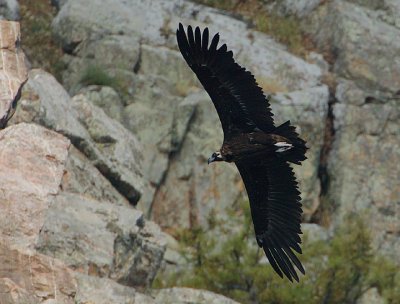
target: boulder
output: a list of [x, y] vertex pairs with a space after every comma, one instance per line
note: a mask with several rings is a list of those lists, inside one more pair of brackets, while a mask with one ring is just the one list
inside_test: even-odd
[[175, 287], [171, 288], [156, 290], [152, 293], [155, 295], [155, 303], [170, 304], [184, 304], [188, 303], [209, 304], [237, 304], [239, 303], [226, 297], [209, 291], [189, 288], [179, 288]]
[[346, 78], [350, 78], [357, 83], [359, 87], [367, 91], [380, 91], [379, 94], [389, 97], [398, 91], [400, 86], [400, 64], [392, 64], [400, 61], [400, 42], [397, 38], [400, 34], [400, 29], [380, 20], [375, 11], [344, 1], [336, 0], [331, 1], [320, 8], [304, 26], [308, 29], [320, 49], [328, 53], [334, 61], [333, 69], [336, 74]]
[[[19, 23], [0, 20], [1, 44], [0, 55], [0, 129], [4, 127], [14, 112], [17, 100], [19, 99], [22, 86], [27, 81], [27, 72], [24, 59], [24, 55], [20, 48], [20, 28]], [[0, 15], [2, 14], [1, 10], [3, 5], [7, 8], [11, 1], [0, 1]]]
[[94, 303], [99, 304], [107, 304], [111, 303], [126, 304], [155, 304], [153, 298], [139, 293], [133, 288], [121, 285], [112, 280], [105, 278], [100, 278], [81, 274], [77, 274], [76, 277], [78, 285], [77, 293], [75, 298], [76, 304]]
[[112, 87], [93, 85], [84, 88], [77, 93], [81, 95], [84, 95], [86, 99], [96, 106], [101, 108], [109, 117], [123, 124], [123, 112], [124, 106], [122, 101], [118, 93]]
[[33, 249], [38, 237], [38, 233], [44, 223], [46, 213], [52, 197], [58, 193], [70, 144], [69, 140], [61, 135], [37, 125], [23, 123], [9, 127], [0, 132], [0, 149], [1, 153], [0, 164], [0, 202], [1, 206], [0, 221], [0, 229], [1, 237], [14, 247], [26, 249]]
[[143, 184], [141, 164], [142, 156], [141, 152], [142, 148], [135, 136], [126, 129], [118, 122], [108, 117], [102, 109], [89, 102], [87, 98], [83, 95], [76, 95], [71, 101], [71, 105], [76, 111], [79, 122], [85, 127], [95, 148], [94, 150], [101, 158], [94, 156], [95, 164], [117, 189], [135, 205], [143, 190]]
[[[16, 112], [10, 123], [33, 122], [43, 125], [68, 137], [71, 141], [93, 164], [112, 184], [112, 185], [134, 205], [141, 196], [143, 185], [139, 161], [140, 157], [140, 146], [134, 136], [130, 134], [117, 122], [109, 118], [102, 110], [95, 107], [93, 111], [90, 103], [83, 98], [77, 98], [73, 102], [66, 91], [56, 80], [52, 75], [40, 70], [31, 70], [29, 74], [29, 79], [22, 91], [22, 97], [17, 107]], [[107, 123], [107, 130], [103, 125]]]
[[160, 265], [165, 248], [164, 241], [157, 226], [150, 222], [145, 222], [142, 213], [128, 206], [118, 206], [105, 202], [93, 200], [79, 195], [64, 192], [56, 196], [46, 215], [45, 222], [40, 233], [36, 249], [45, 254], [62, 260], [70, 267], [82, 273], [93, 276], [108, 277], [124, 285], [142, 287], [149, 287]]
[[63, 191], [77, 193], [84, 195], [97, 200], [105, 200], [111, 203], [119, 205], [128, 205], [129, 201], [115, 189], [109, 180], [104, 177], [101, 173], [90, 161], [88, 158], [72, 145], [71, 145], [68, 152], [68, 156], [65, 167], [61, 187]]

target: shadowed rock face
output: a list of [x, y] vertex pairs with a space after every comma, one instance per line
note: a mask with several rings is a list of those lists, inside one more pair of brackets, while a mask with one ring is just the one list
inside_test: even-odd
[[118, 122], [109, 118], [102, 110], [91, 104], [85, 105], [85, 100], [77, 98], [72, 102], [68, 94], [52, 75], [40, 70], [32, 70], [29, 74], [29, 80], [22, 91], [22, 97], [16, 112], [9, 124], [24, 122], [35, 122], [61, 133], [68, 137], [77, 148], [83, 152], [92, 163], [112, 184], [115, 188], [133, 204], [138, 201], [143, 190], [143, 183], [140, 162], [141, 155], [140, 146], [134, 135], [130, 133]]

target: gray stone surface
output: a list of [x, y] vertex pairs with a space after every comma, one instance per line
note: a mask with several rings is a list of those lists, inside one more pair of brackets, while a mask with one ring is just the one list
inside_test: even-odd
[[[29, 79], [22, 91], [22, 96], [15, 113], [9, 124], [15, 124], [21, 122], [33, 122], [43, 125], [64, 135], [76, 146], [113, 185], [116, 189], [126, 197], [134, 205], [140, 198], [143, 188], [139, 159], [140, 159], [140, 146], [133, 135], [129, 133], [117, 122], [111, 119], [100, 109], [90, 104], [83, 96], [77, 97], [73, 103], [68, 94], [53, 76], [41, 70], [31, 70], [29, 74]], [[74, 109], [73, 104], [78, 110]]]
[[162, 259], [165, 248], [165, 242], [158, 227], [153, 223], [144, 221], [142, 213], [128, 206], [117, 206], [104, 202], [92, 200], [79, 195], [63, 192], [56, 197], [47, 213], [45, 222], [42, 228], [36, 248], [41, 252], [64, 261], [71, 268], [88, 275], [104, 277], [108, 277], [124, 285], [143, 287], [148, 287], [154, 278]]
[[[88, 69], [95, 67], [112, 76], [110, 69], [120, 69], [133, 71], [138, 63], [140, 50], [139, 38], [135, 36], [119, 35], [112, 35], [108, 34], [92, 40], [86, 40], [79, 44], [74, 50], [74, 56], [65, 56], [64, 59], [68, 66], [68, 70], [63, 73], [63, 84], [67, 87], [69, 91], [74, 93], [78, 91], [82, 86], [81, 82], [87, 72]], [[115, 83], [122, 82], [117, 76]]]
[[[156, 46], [158, 61], [151, 61], [153, 68], [167, 69], [171, 73], [176, 73], [176, 69], [168, 69], [169, 65], [159, 64], [158, 62], [165, 62], [162, 57], [165, 50], [161, 46], [176, 49], [175, 32], [179, 22], [195, 25], [209, 26], [211, 33], [221, 32], [223, 42], [229, 41], [229, 46], [234, 52], [239, 61], [252, 70], [262, 84], [275, 90], [297, 90], [303, 87], [314, 86], [320, 82], [321, 72], [316, 66], [308, 64], [285, 51], [285, 47], [276, 43], [266, 35], [249, 30], [246, 23], [227, 16], [216, 10], [182, 0], [174, 1], [159, 0], [153, 1], [111, 1], [87, 0], [84, 4], [78, 0], [71, 0], [63, 6], [53, 23], [53, 29], [66, 48], [73, 48], [80, 58], [85, 57], [80, 44], [85, 45], [92, 41], [103, 40], [105, 36], [122, 35], [120, 44], [125, 38], [132, 43], [138, 39], [145, 45]], [[146, 56], [147, 51], [142, 48], [141, 55]]]
[[299, 17], [304, 17], [310, 14], [323, 0], [277, 0], [273, 1], [267, 1], [267, 6], [268, 10], [272, 11], [280, 15], [287, 16], [295, 15]]
[[37, 240], [39, 231], [44, 223], [44, 218], [52, 197], [58, 193], [61, 180], [70, 144], [69, 140], [61, 135], [37, 125], [21, 123], [15, 126], [8, 127], [0, 132], [0, 149], [1, 153], [0, 162], [0, 210], [0, 237], [10, 246], [27, 250], [32, 249]]
[[[0, 290], [4, 288], [11, 288], [10, 293], [2, 294], [1, 299], [2, 303], [35, 304], [41, 303], [58, 304], [74, 304], [74, 298], [76, 291], [76, 282], [72, 271], [68, 268], [61, 261], [41, 254], [34, 251], [29, 251], [10, 248], [11, 243], [0, 241], [0, 279]], [[5, 301], [9, 296], [13, 297], [9, 303]]]
[[325, 242], [329, 240], [330, 234], [329, 236], [329, 231], [325, 228], [317, 224], [307, 223], [303, 223], [302, 226], [302, 230], [307, 239], [307, 244], [314, 242], [320, 241], [324, 241]]
[[90, 160], [72, 145], [71, 145], [65, 167], [61, 187], [64, 191], [82, 194], [94, 199], [101, 200], [107, 200], [108, 202], [120, 205], [128, 205], [129, 201], [113, 187], [113, 186], [90, 161]]
[[357, 301], [356, 304], [385, 304], [386, 302], [384, 298], [380, 295], [378, 289], [377, 290], [376, 286], [365, 291]]
[[168, 171], [163, 182], [157, 190], [152, 207], [152, 218], [163, 227], [190, 227], [197, 224], [206, 225], [208, 216], [214, 211], [221, 216], [225, 216], [225, 211], [239, 196], [243, 188], [235, 166], [231, 164], [217, 164], [207, 165], [207, 160], [211, 153], [219, 149], [223, 138], [219, 120], [216, 112], [206, 93], [202, 92], [187, 96], [186, 102], [190, 104], [196, 104], [196, 110], [180, 150], [171, 158]]
[[150, 182], [143, 198], [138, 205], [144, 212], [148, 213], [151, 208], [154, 194], [156, 190], [163, 181], [169, 166], [169, 159], [171, 154], [175, 153], [179, 149], [186, 134], [189, 123], [195, 112], [195, 105], [177, 96], [170, 95], [166, 86], [166, 80], [157, 76], [151, 77], [146, 77], [139, 75], [135, 88], [136, 93], [132, 103], [127, 106], [124, 111], [124, 118], [125, 124], [130, 131], [135, 134], [143, 145], [143, 150], [147, 152], [143, 156], [143, 169], [144, 177]]
[[91, 103], [103, 109], [106, 114], [111, 118], [120, 122], [123, 123], [123, 111], [124, 107], [121, 99], [117, 92], [112, 87], [92, 85], [84, 88], [77, 93], [85, 96]]
[[44, 126], [62, 134], [71, 139], [72, 142], [76, 144], [87, 140], [89, 136], [86, 130], [78, 121], [76, 112], [73, 109], [70, 102], [70, 97], [63, 87], [57, 81], [52, 75], [44, 71], [37, 69], [29, 71], [28, 77], [28, 81], [23, 88], [20, 101], [18, 102], [16, 112], [8, 124], [14, 124], [22, 122], [33, 122]]
[[76, 95], [71, 101], [71, 105], [76, 111], [79, 120], [86, 129], [94, 145], [102, 158], [95, 157], [95, 164], [117, 189], [134, 204], [138, 201], [143, 190], [143, 184], [141, 164], [142, 155], [141, 152], [141, 146], [135, 136], [126, 129], [118, 122], [108, 117], [102, 109], [94, 105], [83, 95]]
[[385, 22], [398, 28], [400, 28], [400, 2], [396, 0], [348, 0], [348, 2], [354, 3], [368, 8], [374, 11], [373, 15], [380, 20]]
[[378, 100], [371, 97], [351, 83], [343, 83], [342, 87], [346, 86], [346, 91], [342, 88], [338, 96], [339, 102], [333, 106], [335, 136], [328, 164], [328, 173], [331, 178], [329, 196], [336, 205], [337, 209], [335, 213], [336, 223], [340, 223], [342, 218], [347, 214], [353, 212], [364, 215], [368, 221], [372, 236], [374, 248], [399, 263], [399, 257], [397, 253], [400, 249], [400, 241], [399, 234], [400, 228], [398, 220], [400, 213], [399, 197], [400, 190], [398, 182], [400, 178], [400, 172], [397, 165], [399, 157], [400, 130], [398, 124], [400, 117], [400, 109], [397, 99]]
[[400, 41], [394, 37], [399, 37], [400, 33], [400, 29], [380, 20], [375, 11], [344, 1], [336, 0], [328, 3], [315, 14], [311, 18], [312, 22], [307, 21], [311, 33], [316, 41], [318, 46], [326, 52], [328, 52], [334, 57], [335, 61], [333, 70], [340, 76], [352, 79], [357, 82], [360, 87], [366, 90], [378, 90], [389, 95], [398, 91], [400, 86]]
[[19, 5], [17, 0], [0, 0], [0, 19], [4, 19], [9, 20], [18, 21], [20, 17], [19, 10]]
[[112, 280], [105, 278], [101, 278], [79, 274], [77, 274], [76, 277], [78, 285], [77, 293], [75, 297], [76, 304], [85, 304], [87, 303], [104, 304], [116, 303], [121, 304], [155, 304], [154, 299], [143, 294], [140, 294], [133, 288], [121, 285]]
[[175, 287], [175, 288], [162, 289], [154, 291], [155, 297], [155, 303], [166, 304], [187, 304], [191, 303], [202, 304], [238, 304], [238, 302], [232, 300], [224, 296], [216, 294], [212, 292], [208, 291], [189, 288], [179, 288]]

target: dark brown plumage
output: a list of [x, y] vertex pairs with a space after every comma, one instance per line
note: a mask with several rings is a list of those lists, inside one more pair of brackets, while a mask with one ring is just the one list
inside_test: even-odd
[[300, 138], [288, 121], [280, 126], [275, 128], [269, 102], [256, 82], [253, 75], [240, 66], [234, 61], [232, 52], [228, 51], [225, 44], [218, 48], [219, 34], [215, 35], [209, 43], [209, 32], [207, 27], [202, 33], [197, 26], [194, 31], [190, 25], [186, 34], [182, 24], [178, 25], [177, 36], [178, 46], [184, 58], [210, 96], [218, 113], [224, 133], [224, 141], [220, 150], [212, 154], [208, 162], [219, 161], [235, 162], [245, 185], [249, 198], [253, 222], [258, 245], [262, 247], [273, 269], [281, 276], [285, 275], [290, 280], [299, 280], [295, 267], [304, 274], [303, 266], [293, 251], [301, 253], [300, 243], [302, 206], [295, 176], [288, 162], [299, 164], [306, 159], [305, 154], [306, 150], [305, 141]]

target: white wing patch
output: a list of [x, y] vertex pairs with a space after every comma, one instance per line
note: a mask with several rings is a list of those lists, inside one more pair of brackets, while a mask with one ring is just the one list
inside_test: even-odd
[[278, 152], [283, 152], [289, 150], [293, 148], [293, 145], [289, 143], [285, 142], [278, 142], [274, 144], [274, 145], [279, 148], [275, 151]]

